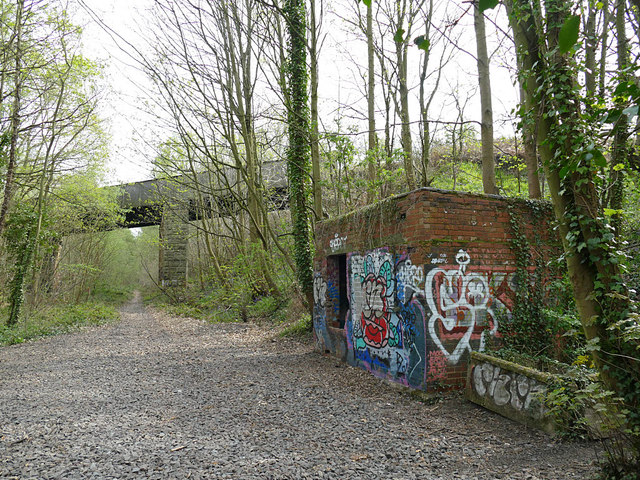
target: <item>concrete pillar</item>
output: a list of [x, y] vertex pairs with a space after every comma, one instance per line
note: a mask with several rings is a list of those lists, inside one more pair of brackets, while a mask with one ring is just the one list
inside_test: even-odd
[[174, 286], [185, 286], [187, 278], [187, 253], [188, 233], [187, 212], [186, 208], [181, 208], [164, 205], [159, 232], [160, 247], [159, 252], [159, 282], [163, 287]]

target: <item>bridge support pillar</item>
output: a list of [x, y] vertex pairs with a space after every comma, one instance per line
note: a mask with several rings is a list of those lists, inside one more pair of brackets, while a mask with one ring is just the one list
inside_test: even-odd
[[187, 258], [188, 224], [186, 221], [188, 213], [186, 209], [164, 205], [159, 231], [160, 250], [159, 248], [159, 284], [164, 287], [175, 286], [185, 286], [187, 278]]

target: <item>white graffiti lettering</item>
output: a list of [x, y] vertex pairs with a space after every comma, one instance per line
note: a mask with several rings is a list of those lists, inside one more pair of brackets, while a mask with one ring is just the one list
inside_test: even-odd
[[347, 236], [341, 237], [340, 237], [338, 233], [336, 233], [333, 239], [329, 241], [330, 249], [331, 247], [332, 252], [334, 252], [344, 248], [346, 245], [347, 240]]
[[409, 288], [415, 291], [419, 291], [419, 286], [424, 280], [424, 271], [422, 266], [413, 265], [411, 260], [407, 259], [398, 267], [397, 274], [398, 280], [404, 285], [405, 289]]
[[539, 393], [544, 391], [546, 387], [535, 379], [518, 373], [503, 369], [498, 366], [486, 362], [474, 366], [472, 380], [473, 388], [479, 396], [489, 398], [497, 406], [509, 406], [517, 411], [526, 411], [534, 417], [540, 417], [542, 413], [541, 406], [536, 403], [536, 408], [532, 408], [532, 403], [537, 397]]
[[326, 281], [320, 276], [316, 276], [314, 279], [313, 291], [314, 295], [314, 303], [324, 309], [326, 303], [327, 285]]
[[[430, 335], [434, 343], [442, 352], [450, 364], [457, 364], [464, 353], [471, 350], [471, 339], [479, 339], [479, 351], [484, 350], [484, 338], [482, 331], [488, 328], [489, 334], [495, 335], [498, 328], [498, 323], [490, 306], [491, 295], [488, 280], [486, 274], [466, 273], [466, 269], [471, 259], [468, 253], [461, 249], [455, 257], [459, 267], [457, 270], [434, 269], [429, 272], [425, 281], [425, 295], [431, 314], [428, 324]], [[452, 352], [448, 351], [444, 344], [440, 333], [435, 330], [440, 324], [445, 333], [449, 333], [449, 339], [458, 341]]]

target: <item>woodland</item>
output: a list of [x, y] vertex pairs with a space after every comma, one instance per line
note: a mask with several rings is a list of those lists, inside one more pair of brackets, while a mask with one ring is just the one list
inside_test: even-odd
[[[310, 330], [312, 294], [313, 224], [422, 186], [548, 201], [553, 205], [567, 273], [558, 287], [563, 301], [553, 309], [526, 310], [513, 321], [514, 332], [539, 329], [571, 337], [562, 359], [591, 382], [572, 397], [559, 385], [549, 403], [570, 419], [569, 435], [582, 436], [584, 425], [561, 405], [583, 401], [597, 411], [611, 432], [604, 444], [602, 478], [636, 479], [640, 470], [640, 318], [636, 306], [640, 275], [640, 70], [640, 0], [485, 0], [441, 2], [430, 0], [242, 0], [236, 1], [156, 0], [149, 8], [137, 43], [123, 37], [99, 17], [88, 1], [1, 0], [0, 17], [0, 343], [9, 344], [118, 318], [117, 308], [136, 289], [173, 312], [219, 321], [265, 321], [286, 324], [285, 335]], [[125, 213], [118, 203], [118, 188], [108, 188], [110, 141], [105, 115], [105, 65], [83, 54], [83, 28], [71, 19], [78, 9], [109, 33], [151, 85], [141, 106], [161, 127], [163, 138], [143, 139], [155, 149], [150, 168], [154, 177], [183, 182], [197, 192], [195, 208], [203, 213], [190, 227], [189, 280], [182, 289], [162, 289], [157, 280], [158, 229], [150, 226], [134, 233], [121, 227]], [[287, 178], [287, 210], [274, 205], [269, 176], [278, 170]], [[494, 107], [510, 88], [514, 91], [514, 103], [494, 117]], [[326, 79], [344, 68], [344, 83]], [[532, 357], [544, 357], [546, 346], [527, 352]], [[526, 354], [526, 343], [512, 346]]]

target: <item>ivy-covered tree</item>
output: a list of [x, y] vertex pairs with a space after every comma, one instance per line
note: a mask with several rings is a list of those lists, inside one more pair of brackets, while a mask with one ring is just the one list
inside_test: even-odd
[[307, 84], [308, 80], [306, 32], [306, 17], [305, 0], [285, 0], [283, 9], [288, 30], [288, 83], [290, 103], [287, 107], [289, 145], [287, 152], [287, 163], [289, 183], [291, 212], [293, 227], [295, 261], [298, 281], [307, 299], [309, 308], [313, 305], [312, 253], [309, 211], [309, 194], [308, 181], [310, 174], [310, 127]]
[[[0, 164], [7, 162], [1, 178], [3, 190], [0, 208], [0, 227], [8, 255], [3, 258], [7, 263], [5, 270], [9, 286], [9, 324], [16, 323], [23, 303], [25, 287], [37, 295], [39, 288], [37, 269], [47, 249], [52, 231], [63, 232], [64, 226], [52, 223], [52, 198], [60, 198], [55, 193], [61, 178], [85, 169], [88, 164], [103, 161], [105, 140], [96, 111], [99, 98], [99, 90], [96, 79], [100, 73], [100, 67], [80, 54], [81, 29], [70, 22], [68, 12], [61, 6], [19, 1], [9, 10], [13, 15], [1, 15], [12, 20], [0, 25], [2, 38], [8, 33], [9, 42], [3, 50], [0, 89], [3, 101], [0, 105]], [[6, 220], [6, 229], [1, 228]]]
[[[622, 256], [619, 242], [603, 209], [607, 161], [601, 150], [603, 141], [595, 135], [592, 125], [595, 120], [584, 107], [584, 99], [578, 79], [579, 72], [575, 52], [578, 47], [580, 21], [572, 1], [564, 0], [546, 0], [542, 3], [530, 0], [511, 0], [505, 2], [522, 62], [520, 74], [528, 79], [525, 95], [526, 109], [534, 112], [538, 120], [538, 146], [556, 215], [576, 304], [582, 324], [603, 383], [620, 397], [626, 417], [626, 429], [632, 454], [630, 458], [615, 460], [611, 463], [621, 476], [625, 470], [636, 473], [640, 460], [640, 339], [636, 333], [640, 327], [639, 318], [623, 279]], [[640, 92], [627, 82], [621, 82], [615, 89], [616, 95], [626, 94], [627, 100], [639, 101]], [[606, 116], [623, 114], [619, 105], [614, 105]], [[484, 7], [495, 5], [496, 1], [485, 1]]]

